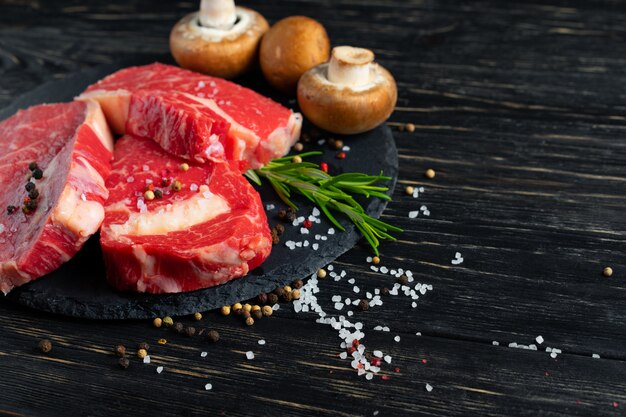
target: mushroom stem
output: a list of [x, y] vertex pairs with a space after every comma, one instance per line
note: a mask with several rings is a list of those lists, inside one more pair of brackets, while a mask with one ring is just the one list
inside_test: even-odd
[[200, 22], [202, 26], [216, 29], [225, 30], [231, 29], [237, 19], [234, 0], [201, 0], [199, 16]]
[[374, 59], [374, 55], [371, 51], [366, 49], [347, 46], [340, 46], [333, 48], [330, 62], [328, 68], [328, 80], [333, 83], [354, 87], [365, 85], [371, 82], [371, 63]]

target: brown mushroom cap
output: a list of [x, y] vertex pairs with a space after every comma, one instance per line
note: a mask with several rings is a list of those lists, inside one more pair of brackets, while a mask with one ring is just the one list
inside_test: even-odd
[[263, 35], [269, 28], [269, 24], [262, 15], [250, 9], [243, 7], [236, 7], [238, 20], [230, 31], [202, 27], [199, 22], [198, 12], [192, 13], [181, 19], [173, 28], [170, 35], [170, 50], [177, 63], [184, 68], [210, 75], [230, 79], [239, 76], [254, 66], [257, 60], [259, 44]]
[[298, 103], [305, 116], [314, 124], [330, 132], [338, 134], [355, 134], [371, 130], [385, 121], [393, 112], [397, 99], [397, 90], [396, 83], [392, 75], [384, 68], [376, 64], [371, 64], [372, 82], [362, 86], [354, 87], [336, 84], [327, 80], [328, 62], [307, 71], [300, 79], [298, 86]]
[[281, 20], [273, 25], [263, 38], [260, 49], [260, 63], [263, 73], [270, 84], [281, 91], [290, 94], [295, 93], [300, 76], [309, 69], [328, 60], [330, 53], [330, 42], [325, 28], [316, 20], [303, 16], [292, 16]]

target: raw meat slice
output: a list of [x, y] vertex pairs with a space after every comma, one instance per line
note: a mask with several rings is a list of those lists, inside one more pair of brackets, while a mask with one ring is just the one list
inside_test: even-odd
[[251, 90], [223, 79], [207, 76], [168, 65], [156, 63], [150, 65], [121, 69], [89, 87], [79, 98], [93, 98], [99, 101], [113, 129], [118, 132], [153, 138], [165, 149], [179, 156], [203, 162], [207, 160], [242, 160], [253, 168], [258, 168], [275, 158], [285, 155], [300, 135], [302, 116]]
[[[116, 289], [153, 293], [169, 293], [187, 291], [214, 286], [244, 275], [264, 261], [270, 253], [272, 242], [264, 210], [259, 195], [238, 171], [225, 162], [208, 164], [190, 163], [187, 170], [183, 160], [168, 153], [152, 140], [126, 135], [116, 142], [112, 172], [106, 183], [111, 194], [105, 206], [105, 218], [101, 231], [101, 243], [109, 281]], [[150, 190], [158, 196], [154, 200], [144, 194]], [[181, 185], [180, 190], [175, 191], [177, 180]]]
[[[0, 195], [0, 291], [6, 294], [13, 288], [50, 273], [72, 257], [92, 234], [97, 231], [104, 217], [103, 203], [109, 195], [104, 180], [109, 173], [113, 147], [113, 139], [99, 105], [93, 101], [85, 101], [60, 104], [38, 105], [22, 111], [0, 123], [0, 180], [5, 190]], [[31, 194], [37, 206], [30, 202], [28, 213], [23, 212], [28, 194], [26, 183], [33, 183], [39, 195]], [[29, 168], [29, 162], [36, 162], [43, 175], [39, 180], [34, 178], [40, 175]]]

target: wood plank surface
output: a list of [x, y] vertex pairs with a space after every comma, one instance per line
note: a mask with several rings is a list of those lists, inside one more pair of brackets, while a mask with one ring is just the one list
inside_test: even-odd
[[[439, 416], [622, 416], [626, 407], [626, 97], [626, 3], [607, 1], [494, 1], [270, 0], [241, 2], [263, 13], [272, 22], [292, 14], [310, 15], [326, 25], [334, 45], [353, 44], [371, 48], [396, 77], [399, 88], [398, 105], [388, 124], [394, 128], [401, 164], [399, 187], [382, 218], [405, 229], [398, 241], [383, 243], [381, 259], [385, 267], [411, 269], [417, 281], [434, 286], [412, 309], [409, 297], [385, 297], [384, 305], [352, 316], [364, 324], [367, 350], [380, 349], [394, 358], [373, 381], [366, 381], [338, 357], [340, 339], [331, 327], [316, 323], [314, 314], [297, 314], [286, 304], [272, 317], [247, 328], [237, 318], [208, 313], [200, 324], [187, 317], [182, 322], [219, 329], [223, 340], [214, 346], [152, 327], [148, 321], [94, 322], [51, 316], [0, 301], [0, 415], [72, 415], [383, 416], [414, 415]], [[167, 55], [169, 29], [177, 19], [197, 8], [197, 2], [0, 0], [0, 108], [39, 84], [93, 66], [139, 56]], [[357, 297], [347, 279], [354, 278], [362, 293], [394, 285], [394, 278], [370, 270], [366, 247], [357, 247], [333, 263], [349, 275], [337, 283], [331, 279], [320, 282], [320, 299], [326, 311], [333, 311], [331, 296]], [[151, 344], [152, 363], [144, 366], [134, 357], [128, 370], [118, 369], [111, 349], [120, 342], [132, 348], [143, 340]], [[43, 336], [53, 340], [53, 351], [45, 356], [34, 349]], [[535, 351], [507, 347], [511, 343], [531, 345], [540, 334], [545, 341]], [[403, 193], [406, 185], [425, 187], [417, 200]], [[432, 214], [409, 220], [408, 213], [425, 205]], [[396, 128], [409, 121], [417, 127], [412, 134]], [[428, 168], [436, 169], [437, 177], [429, 181], [422, 174]], [[602, 277], [602, 267], [610, 265], [615, 272], [611, 278]], [[462, 253], [464, 263], [452, 265], [456, 251]], [[563, 350], [553, 359], [545, 347]], [[389, 326], [390, 332], [373, 331], [374, 326]], [[255, 359], [247, 361], [245, 352], [253, 350]], [[160, 337], [169, 339], [165, 346], [155, 344]]]

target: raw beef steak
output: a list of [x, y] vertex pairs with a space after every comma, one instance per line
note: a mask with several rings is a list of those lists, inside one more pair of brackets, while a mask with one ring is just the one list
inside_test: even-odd
[[259, 168], [274, 158], [285, 155], [299, 137], [302, 120], [302, 116], [251, 90], [223, 79], [207, 76], [172, 66], [156, 63], [150, 65], [126, 68], [116, 72], [91, 86], [78, 98], [94, 98], [99, 101], [113, 129], [117, 132], [152, 138], [168, 151], [178, 156], [203, 162], [207, 160], [216, 161], [225, 160], [244, 161], [243, 167]]
[[104, 180], [109, 173], [113, 147], [113, 139], [99, 105], [94, 100], [61, 104], [39, 105], [22, 111], [0, 123], [0, 178], [4, 191], [0, 195], [0, 289], [5, 295], [13, 288], [42, 276], [54, 270], [73, 256], [90, 236], [98, 230], [104, 217], [103, 204], [108, 195]]
[[126, 135], [116, 143], [112, 173], [106, 183], [111, 193], [105, 207], [105, 218], [101, 231], [101, 243], [109, 281], [116, 289], [153, 293], [169, 293], [187, 291], [214, 286], [244, 275], [264, 261], [270, 253], [272, 241], [260, 197], [240, 173], [225, 162], [206, 164], [191, 163], [183, 165], [184, 160], [166, 152], [153, 140]]

